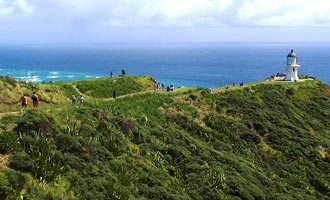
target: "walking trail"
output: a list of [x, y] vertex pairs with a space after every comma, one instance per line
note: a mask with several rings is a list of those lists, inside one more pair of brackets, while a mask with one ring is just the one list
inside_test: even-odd
[[22, 112], [18, 112], [20, 111], [16, 112], [8, 112], [0, 113], [0, 119], [4, 117], [11, 116], [17, 116], [22, 115]]
[[[232, 90], [237, 90], [256, 85], [261, 83], [251, 83], [241, 86], [238, 84], [234, 85], [236, 86], [228, 85], [228, 89], [227, 86], [223, 86], [218, 88], [211, 89], [211, 93], [217, 93], [224, 92]], [[153, 90], [147, 90], [147, 91], [132, 93], [124, 95], [119, 96], [118, 95], [116, 99], [124, 98], [127, 97], [131, 97], [137, 95], [148, 93], [152, 93], [155, 91]], [[22, 112], [18, 111], [16, 112], [8, 112], [0, 113], [0, 119], [4, 117], [11, 116], [19, 116], [23, 114]], [[116, 100], [113, 98], [102, 98], [103, 101], [111, 101]], [[77, 92], [82, 94], [75, 86], [74, 87], [77, 91]], [[86, 96], [88, 95], [84, 94], [82, 95]], [[162, 93], [161, 91], [160, 93]]]

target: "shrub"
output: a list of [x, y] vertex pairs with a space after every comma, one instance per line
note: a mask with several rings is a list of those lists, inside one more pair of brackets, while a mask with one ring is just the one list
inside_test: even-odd
[[55, 120], [50, 114], [37, 110], [28, 110], [18, 121], [16, 126], [14, 129], [15, 132], [20, 133], [25, 133], [25, 134], [34, 132], [38, 132], [50, 134], [54, 132], [56, 129], [56, 124]]
[[31, 172], [34, 165], [34, 161], [29, 157], [29, 155], [24, 152], [16, 152], [12, 154], [11, 159], [9, 164], [9, 168], [10, 167], [13, 169], [24, 172]]
[[6, 154], [12, 152], [19, 151], [21, 148], [21, 146], [18, 138], [16, 134], [12, 132], [5, 132], [7, 131], [0, 133], [0, 153], [2, 154]]
[[54, 181], [60, 173], [62, 169], [59, 158], [57, 154], [57, 150], [54, 144], [52, 139], [45, 136], [45, 134], [36, 132], [29, 135], [23, 135], [21, 138], [21, 142], [24, 147], [25, 152], [27, 153], [34, 162], [32, 169], [32, 173], [35, 178], [48, 182]]
[[13, 189], [12, 189], [8, 180], [8, 178], [5, 173], [4, 173], [0, 171], [0, 199], [7, 199], [9, 195], [13, 192]]
[[12, 77], [8, 76], [0, 76], [0, 81], [2, 81], [9, 84], [14, 87], [18, 86], [17, 85], [17, 81]]
[[189, 98], [194, 101], [197, 100], [197, 95], [193, 94], [191, 94], [190, 93]]
[[0, 171], [0, 199], [18, 199], [19, 197], [19, 195], [25, 184], [27, 180], [27, 179], [22, 173], [13, 171], [14, 170], [4, 170]]
[[286, 90], [286, 94], [290, 95], [294, 95], [294, 89], [293, 88], [289, 88], [287, 89]]

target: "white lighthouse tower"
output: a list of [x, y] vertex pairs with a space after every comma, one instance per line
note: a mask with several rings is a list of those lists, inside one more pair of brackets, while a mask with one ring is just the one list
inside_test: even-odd
[[287, 57], [286, 69], [286, 73], [285, 80], [288, 81], [297, 81], [299, 80], [298, 75], [298, 69], [300, 66], [298, 62], [298, 58], [294, 52], [295, 51], [291, 50]]

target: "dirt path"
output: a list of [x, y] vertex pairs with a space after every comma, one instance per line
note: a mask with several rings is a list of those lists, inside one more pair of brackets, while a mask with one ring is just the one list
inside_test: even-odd
[[[158, 90], [160, 91], [151, 90], [148, 90], [144, 91], [138, 92], [126, 94], [125, 95], [117, 96], [117, 98], [116, 99], [128, 97], [131, 97], [137, 95], [149, 93], [154, 93], [163, 94], [161, 93], [165, 94], [169, 94], [169, 92]], [[111, 101], [115, 99], [113, 98], [100, 98], [100, 100], [107, 101]], [[178, 91], [181, 89], [179, 88], [177, 89], [175, 90]]]
[[0, 169], [3, 169], [8, 166], [9, 162], [9, 155], [4, 155], [0, 154]]
[[77, 85], [72, 84], [72, 86], [77, 92], [77, 93], [85, 95], [86, 94], [84, 94], [81, 92], [80, 91], [76, 86]]
[[[241, 86], [237, 85], [233, 86], [232, 85], [228, 86], [228, 89], [224, 86], [217, 88], [211, 89], [211, 93], [216, 93], [228, 91], [233, 90], [244, 89], [242, 88], [250, 87], [254, 85], [261, 84], [259, 83], [251, 83], [253, 84], [249, 84]], [[140, 92], [125, 94], [126, 95], [117, 96], [117, 99], [128, 97], [131, 97], [137, 95], [149, 93], [163, 93], [163, 91], [159, 91], [155, 92], [154, 90], [149, 90]], [[0, 113], [0, 119], [4, 117], [11, 116], [19, 116], [23, 115], [23, 113], [18, 111], [16, 112], [8, 112]], [[112, 101], [115, 99], [111, 97], [112, 98], [94, 98], [104, 101]], [[78, 88], [77, 89], [75, 85], [73, 85], [73, 88], [80, 94], [81, 94], [86, 97], [89, 98], [89, 96], [85, 94], [80, 92]]]
[[[154, 92], [153, 90], [150, 90], [146, 91], [139, 92], [133, 93], [131, 93], [119, 96], [118, 95], [116, 99], [123, 98], [131, 96], [133, 96], [141, 94], [150, 93]], [[100, 98], [101, 100], [106, 101], [111, 101], [115, 99], [113, 98]]]
[[229, 91], [234, 90], [238, 90], [246, 88], [253, 86], [258, 85], [262, 83], [263, 84], [270, 84], [273, 82], [271, 81], [264, 81], [262, 82], [253, 83], [243, 84], [241, 87], [239, 84], [235, 84], [235, 86], [231, 85], [219, 87], [220, 88], [215, 88], [211, 89], [211, 93], [216, 93]]
[[215, 88], [211, 89], [211, 93], [213, 94], [216, 93], [229, 91], [242, 89], [248, 87], [252, 86], [251, 85], [245, 86], [246, 85], [241, 86], [237, 85], [239, 86], [236, 85], [236, 86], [229, 85], [231, 86], [226, 87], [228, 86], [224, 86], [217, 88]]
[[[286, 84], [291, 83], [295, 84], [295, 82], [288, 81], [284, 81], [268, 80], [264, 80], [266, 81], [254, 82], [245, 84], [241, 86], [239, 84], [235, 84], [235, 86], [234, 86], [231, 84], [227, 85], [229, 86], [224, 86], [216, 88], [211, 89], [211, 93], [216, 93], [228, 91], [233, 90], [243, 89], [246, 88], [261, 84]], [[300, 79], [297, 83], [303, 82], [306, 81], [314, 81], [314, 79], [310, 78], [306, 79]]]
[[20, 112], [6, 112], [4, 113], [0, 113], [0, 119], [4, 117], [11, 116], [19, 116], [23, 114]]

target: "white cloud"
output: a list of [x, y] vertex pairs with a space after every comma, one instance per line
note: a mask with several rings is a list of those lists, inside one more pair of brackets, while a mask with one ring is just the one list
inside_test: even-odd
[[224, 26], [330, 26], [330, 0], [292, 0], [288, 1], [276, 0], [182, 0], [116, 0], [108, 1], [97, 0], [93, 1], [89, 0], [77, 0], [73, 1], [63, 0], [47, 0], [63, 9], [60, 13], [64, 13], [69, 20], [81, 16], [88, 16], [93, 21], [111, 26], [176, 26], [190, 27], [199, 26], [209, 27]]
[[14, 11], [15, 8], [6, 1], [2, 0], [0, 0], [0, 16], [2, 16], [10, 14]]
[[12, 1], [12, 4], [18, 9], [24, 13], [32, 13], [34, 11], [34, 7], [30, 4], [26, 1], [28, 0], [15, 0], [17, 1]]
[[264, 0], [253, 0], [244, 2], [241, 7], [237, 13], [238, 24], [250, 26], [256, 25], [259, 26], [290, 26], [294, 27], [301, 26], [330, 26], [330, 1], [326, 0], [298, 0], [282, 1], [276, 0], [272, 1]]
[[34, 9], [32, 5], [31, 5], [25, 0], [0, 0], [0, 16], [11, 16], [9, 15], [20, 13], [18, 14], [32, 13]]
[[220, 26], [224, 25], [218, 16], [221, 16], [223, 11], [228, 7], [230, 1], [226, 0], [221, 1], [203, 0], [183, 0], [179, 1], [175, 0], [169, 0], [167, 1], [158, 1], [141, 5], [137, 13], [137, 17], [141, 19], [145, 22], [150, 22], [155, 25], [168, 26], [182, 26], [186, 27], [201, 26]]
[[86, 20], [90, 25], [115, 26], [157, 26], [192, 27], [196, 26], [201, 27], [234, 26], [330, 26], [330, 0], [292, 0], [288, 1], [278, 0], [92, 0], [0, 0], [0, 15], [10, 15], [18, 12], [25, 13], [32, 13], [37, 10], [37, 15], [52, 19], [52, 21], [58, 20], [57, 23], [74, 23], [80, 20]]
[[[259, 27], [263, 28], [270, 27], [330, 27], [330, 0], [291, 0], [287, 1], [281, 0], [0, 0], [0, 39], [13, 37], [20, 33], [19, 37], [44, 38], [48, 36], [54, 38], [61, 37], [67, 40], [78, 38], [89, 40], [88, 39], [99, 36], [110, 37], [115, 34], [120, 37], [120, 33], [115, 33], [116, 29], [122, 30], [126, 28], [128, 33], [137, 29], [144, 30], [148, 29], [152, 30], [160, 29], [168, 32], [180, 28], [186, 28], [192, 31], [186, 34], [194, 34], [195, 38], [205, 29], [213, 30], [216, 37], [221, 37], [222, 32], [216, 32], [214, 30], [223, 28], [230, 29]], [[142, 34], [147, 31], [136, 31]], [[166, 37], [168, 34], [164, 33], [162, 37]], [[227, 36], [231, 33], [226, 31]], [[129, 37], [134, 37], [133, 33]], [[194, 28], [195, 33], [192, 32]]]

